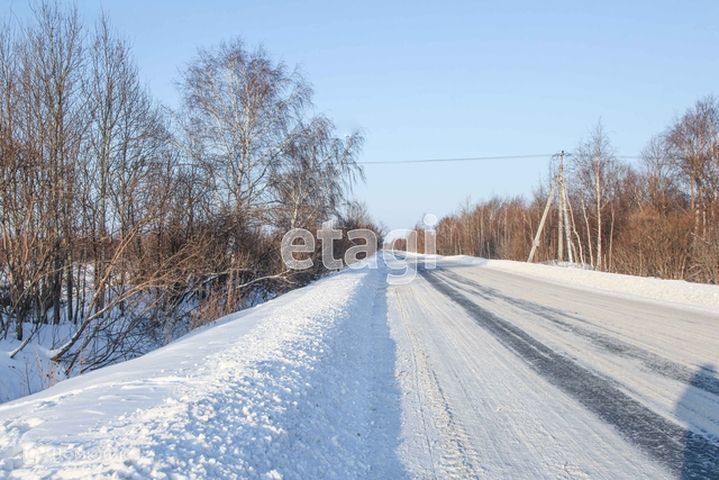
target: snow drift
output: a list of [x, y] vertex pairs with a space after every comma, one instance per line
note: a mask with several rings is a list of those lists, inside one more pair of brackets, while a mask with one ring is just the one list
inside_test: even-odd
[[[119, 476], [133, 478], [251, 478], [384, 477], [394, 468], [388, 443], [397, 435], [390, 423], [373, 424], [378, 408], [388, 411], [399, 404], [393, 389], [393, 345], [387, 339], [383, 269], [357, 271], [347, 270], [265, 304], [225, 318], [174, 343], [137, 359], [102, 369], [63, 382], [40, 393], [0, 406], [0, 477], [18, 478]], [[355, 341], [380, 332], [379, 342]], [[400, 418], [395, 411], [389, 418]]]

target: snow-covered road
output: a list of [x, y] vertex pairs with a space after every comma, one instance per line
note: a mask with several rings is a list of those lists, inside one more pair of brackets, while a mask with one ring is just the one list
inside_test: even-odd
[[403, 400], [403, 424], [401, 456], [412, 476], [444, 478], [719, 478], [719, 378], [714, 370], [719, 361], [719, 319], [718, 315], [572, 288], [479, 265], [464, 266], [440, 260], [437, 270], [420, 269], [421, 276], [409, 285], [389, 287], [389, 315], [391, 330], [398, 344], [397, 360]]
[[[479, 478], [718, 479], [719, 471], [719, 317], [710, 307], [717, 290], [706, 287], [695, 307], [591, 289], [592, 272], [585, 272], [580, 287], [542, 276], [544, 266], [525, 274], [526, 266], [440, 258], [436, 269], [418, 268], [418, 277], [408, 284], [389, 285], [385, 279], [391, 268], [381, 262], [378, 270], [346, 270], [260, 306], [232, 316], [143, 357], [66, 381], [41, 393], [0, 406], [0, 478], [260, 478], [265, 479], [372, 478]], [[673, 302], [694, 296], [693, 286], [685, 286], [691, 295], [672, 295]], [[659, 282], [655, 292], [674, 285]], [[600, 285], [613, 285], [604, 273]]]

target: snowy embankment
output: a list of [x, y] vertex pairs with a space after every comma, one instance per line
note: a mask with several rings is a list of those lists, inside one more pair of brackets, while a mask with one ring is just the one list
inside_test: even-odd
[[399, 399], [392, 388], [394, 347], [387, 334], [384, 270], [346, 270], [275, 300], [224, 319], [146, 356], [64, 381], [40, 393], [0, 406], [0, 478], [89, 478], [112, 476], [135, 478], [345, 478], [393, 476], [392, 446], [398, 427], [389, 422], [373, 422], [383, 410], [389, 418], [398, 418]]
[[52, 353], [52, 346], [61, 344], [71, 336], [73, 325], [65, 323], [58, 325], [34, 325], [30, 327], [39, 327], [37, 332], [33, 332], [30, 343], [12, 357], [11, 356], [21, 343], [10, 334], [4, 339], [0, 336], [0, 404], [46, 389], [65, 378], [63, 370], [50, 360]]
[[577, 288], [590, 289], [595, 292], [600, 291], [662, 302], [666, 302], [713, 311], [719, 310], [719, 285], [711, 285], [687, 282], [682, 280], [669, 280], [595, 271], [578, 268], [503, 260], [490, 260], [462, 255], [458, 256], [437, 257], [440, 261], [456, 265], [480, 265], [484, 267], [522, 275]]

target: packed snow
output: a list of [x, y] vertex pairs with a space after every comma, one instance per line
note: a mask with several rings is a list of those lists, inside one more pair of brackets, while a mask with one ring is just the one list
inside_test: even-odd
[[391, 413], [393, 362], [388, 334], [374, 341], [366, 340], [383, 332], [384, 315], [374, 315], [375, 301], [383, 287], [379, 271], [346, 271], [252, 309], [224, 319], [211, 326], [138, 359], [102, 369], [63, 382], [36, 395], [0, 406], [0, 476], [23, 478], [120, 476], [130, 478], [336, 478], [391, 477], [399, 467], [386, 459], [393, 451], [386, 448], [392, 424], [376, 412]]
[[444, 263], [456, 265], [477, 266], [514, 273], [535, 278], [545, 282], [554, 282], [578, 288], [584, 288], [593, 291], [602, 291], [639, 298], [668, 302], [691, 307], [719, 311], [719, 285], [712, 285], [688, 282], [683, 280], [670, 280], [596, 271], [569, 264], [560, 266], [504, 260], [490, 260], [482, 258], [459, 255], [441, 258]]
[[719, 315], [704, 303], [711, 289], [688, 283], [679, 290], [700, 292], [658, 299], [662, 281], [626, 277], [613, 294], [611, 276], [550, 266], [527, 265], [458, 257], [433, 257], [438, 268], [427, 269], [421, 256], [409, 255], [412, 282], [388, 282], [388, 273], [402, 265], [402, 258], [374, 269], [347, 269], [274, 300], [217, 321], [143, 357], [63, 381], [39, 393], [0, 405], [0, 478], [246, 478], [250, 479], [363, 478], [654, 478], [710, 478], [719, 468]]

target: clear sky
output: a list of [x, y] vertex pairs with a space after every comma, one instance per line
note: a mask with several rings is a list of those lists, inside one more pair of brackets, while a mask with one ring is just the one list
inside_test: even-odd
[[[174, 85], [179, 69], [191, 59], [197, 48], [239, 36], [250, 46], [261, 44], [277, 59], [299, 67], [315, 88], [315, 108], [330, 115], [343, 133], [359, 127], [367, 138], [362, 161], [547, 153], [573, 148], [600, 117], [621, 154], [638, 154], [646, 142], [701, 96], [719, 93], [719, 1], [521, 1], [411, 2], [215, 1], [79, 0], [81, 14], [91, 22], [103, 7], [118, 31], [131, 41], [142, 75], [156, 98], [172, 107], [178, 99]], [[547, 170], [548, 158], [488, 162], [366, 166], [367, 183], [357, 188], [354, 195], [367, 203], [373, 215], [391, 228], [412, 226], [424, 212], [448, 214], [469, 196], [476, 201], [497, 194], [529, 194]], [[3, 0], [2, 15], [28, 16], [26, 0]]]

